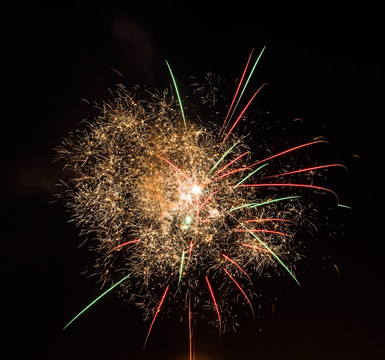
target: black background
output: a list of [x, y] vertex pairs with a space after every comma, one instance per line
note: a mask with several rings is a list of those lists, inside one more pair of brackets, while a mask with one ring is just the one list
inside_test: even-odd
[[[349, 173], [335, 183], [342, 202], [352, 206], [352, 210], [340, 214], [335, 222], [345, 224], [331, 239], [324, 234], [325, 246], [307, 260], [298, 276], [303, 286], [297, 287], [287, 279], [273, 289], [274, 315], [268, 306], [262, 308], [260, 317], [255, 327], [246, 319], [238, 332], [223, 335], [219, 345], [217, 330], [202, 325], [196, 332], [197, 360], [222, 359], [313, 359], [384, 359], [383, 230], [383, 110], [384, 58], [383, 48], [384, 30], [380, 7], [365, 3], [330, 4], [326, 2], [310, 2], [306, 5], [289, 2], [175, 2], [137, 1], [71, 4], [67, 2], [16, 3], [4, 1], [1, 8], [2, 166], [1, 272], [4, 353], [11, 351], [7, 358], [72, 359], [138, 359], [149, 324], [142, 322], [139, 312], [110, 294], [64, 332], [61, 328], [83, 307], [101, 293], [95, 282], [80, 275], [85, 263], [86, 249], [80, 248], [77, 233], [60, 203], [53, 203], [56, 184], [62, 176], [61, 165], [53, 162], [55, 146], [89, 113], [90, 106], [80, 99], [100, 102], [109, 96], [108, 88], [121, 81], [128, 86], [136, 83], [165, 88], [171, 82], [163, 59], [169, 59], [180, 83], [189, 81], [188, 76], [210, 71], [224, 76], [230, 85], [240, 74], [251, 48], [258, 50], [267, 45], [254, 85], [267, 81], [270, 86], [264, 97], [284, 120], [303, 118], [303, 131], [309, 140], [316, 136], [325, 136], [331, 144], [331, 158], [349, 165]], [[155, 325], [143, 359], [188, 359], [188, 333], [186, 325], [175, 319], [160, 321]]]

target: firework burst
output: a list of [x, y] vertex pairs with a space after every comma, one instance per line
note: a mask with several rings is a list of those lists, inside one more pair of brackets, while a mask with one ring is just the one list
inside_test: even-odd
[[184, 311], [190, 334], [190, 358], [193, 357], [193, 325], [197, 313], [208, 313], [221, 332], [232, 326], [232, 310], [235, 303], [243, 302], [253, 316], [253, 278], [272, 270], [285, 273], [297, 283], [293, 264], [299, 257], [295, 237], [300, 214], [304, 206], [303, 192], [323, 192], [336, 196], [331, 190], [313, 184], [286, 180], [300, 173], [311, 174], [322, 169], [342, 165], [330, 164], [277, 171], [278, 159], [287, 159], [288, 155], [327, 142], [320, 138], [258, 159], [247, 144], [247, 138], [236, 134], [235, 129], [264, 84], [239, 108], [246, 88], [263, 51], [250, 67], [251, 53], [222, 125], [206, 126], [185, 114], [171, 68], [167, 62], [172, 77], [177, 99], [168, 91], [152, 94], [147, 100], [139, 99], [119, 85], [114, 100], [101, 106], [99, 116], [65, 140], [58, 150], [58, 157], [65, 160], [66, 166], [75, 176], [63, 185], [61, 194], [81, 234], [88, 238], [96, 260], [91, 272], [98, 275], [106, 291], [73, 319], [70, 323], [114, 287], [134, 300], [151, 322], [145, 345], [159, 312], [165, 310], [167, 303]]

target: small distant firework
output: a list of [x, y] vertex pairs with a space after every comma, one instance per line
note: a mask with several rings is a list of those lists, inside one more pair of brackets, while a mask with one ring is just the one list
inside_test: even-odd
[[[303, 192], [328, 193], [336, 197], [332, 190], [312, 184], [311, 173], [341, 164], [330, 164], [288, 169], [289, 163], [277, 170], [281, 160], [290, 159], [290, 155], [324, 143], [325, 139], [317, 139], [289, 148], [283, 149], [266, 157], [256, 158], [245, 136], [238, 135], [235, 130], [254, 99], [265, 84], [259, 87], [249, 99], [242, 101], [246, 88], [264, 50], [250, 67], [251, 53], [221, 125], [209, 124], [203, 125], [185, 113], [171, 68], [168, 64], [177, 99], [169, 92], [151, 94], [148, 100], [139, 99], [119, 85], [114, 100], [101, 106], [99, 116], [65, 140], [58, 150], [58, 157], [63, 160], [75, 176], [63, 185], [62, 196], [81, 235], [88, 237], [96, 260], [92, 272], [100, 277], [100, 282], [108, 289], [74, 318], [67, 326], [104, 295], [116, 287], [143, 310], [146, 319], [152, 319], [146, 339], [146, 343], [158, 314], [170, 305], [184, 311], [190, 339], [190, 358], [193, 358], [193, 326], [198, 314], [205, 314], [218, 326], [220, 333], [232, 326], [232, 310], [235, 303], [244, 303], [254, 317], [252, 278], [271, 270], [285, 273], [297, 283], [293, 264], [300, 256], [296, 250], [295, 236], [304, 204]], [[210, 74], [205, 79], [211, 85], [207, 93], [195, 82], [195, 89], [206, 103], [213, 104], [214, 95], [209, 98], [220, 78]], [[307, 182], [291, 180], [300, 173], [308, 174]]]

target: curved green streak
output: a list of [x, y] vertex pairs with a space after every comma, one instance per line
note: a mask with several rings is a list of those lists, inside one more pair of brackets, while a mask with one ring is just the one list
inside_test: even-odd
[[252, 208], [266, 205], [272, 203], [281, 201], [286, 200], [298, 198], [302, 197], [300, 196], [287, 196], [289, 197], [284, 197], [276, 199], [270, 200], [264, 202], [258, 203], [256, 203], [250, 206], [250, 208]]
[[348, 206], [349, 205], [337, 204], [338, 207], [349, 209], [352, 209], [352, 207]]
[[124, 281], [131, 275], [129, 274], [120, 280], [115, 284], [104, 292], [98, 297], [94, 300], [81, 311], [69, 322], [63, 327], [63, 331], [64, 330], [81, 315], [93, 305], [108, 293], [123, 282]]
[[236, 188], [240, 185], [250, 177], [264, 167], [268, 165], [268, 163], [266, 163], [262, 165], [253, 171], [244, 178], [237, 184], [233, 187]]
[[179, 273], [178, 286], [180, 285], [181, 280], [183, 271], [184, 263], [185, 255], [185, 251], [182, 252], [181, 260], [181, 264]]
[[265, 45], [260, 53], [253, 66], [242, 90], [237, 102], [231, 115], [230, 118], [232, 117], [243, 95], [252, 76], [258, 63], [259, 63], [261, 57], [266, 48], [266, 45]]
[[228, 149], [217, 162], [213, 167], [208, 174], [209, 175], [213, 172], [222, 161], [232, 150], [240, 141], [238, 141]]
[[266, 205], [271, 203], [292, 199], [299, 198], [302, 196], [287, 196], [289, 197], [284, 197], [276, 199], [274, 199], [258, 203], [250, 203], [246, 204], [230, 209], [230, 212], [234, 211], [247, 207], [252, 208]]
[[171, 68], [167, 60], [165, 60], [169, 70], [173, 83], [175, 89], [179, 104], [182, 116], [184, 122], [185, 130], [186, 128], [186, 121], [184, 112], [180, 96], [179, 91], [177, 86], [176, 81]]
[[256, 235], [252, 232], [245, 226], [240, 222], [237, 219], [237, 221], [242, 227], [248, 231], [248, 233], [252, 235], [265, 249], [269, 251], [272, 256], [279, 262], [284, 269], [288, 272], [298, 285], [301, 285], [295, 276], [280, 258], [269, 248], [267, 244], [266, 244]]

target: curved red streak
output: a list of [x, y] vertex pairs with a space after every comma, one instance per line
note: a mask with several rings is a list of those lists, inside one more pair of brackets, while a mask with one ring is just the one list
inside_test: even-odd
[[193, 249], [194, 245], [195, 244], [191, 241], [189, 245], [189, 257], [190, 259]]
[[233, 260], [231, 258], [224, 254], [222, 254], [223, 257], [238, 268], [239, 270], [247, 276], [250, 281], [251, 281], [250, 277], [249, 276], [243, 268]]
[[328, 165], [323, 165], [311, 167], [309, 168], [301, 169], [293, 171], [267, 176], [263, 178], [269, 178], [283, 176], [288, 175], [305, 172], [317, 170], [325, 168], [336, 167], [338, 166], [341, 167], [345, 168], [347, 170], [346, 166], [345, 166], [341, 164], [326, 164]]
[[254, 249], [261, 251], [268, 252], [270, 253], [271, 252], [263, 248], [259, 247], [258, 246], [245, 243], [241, 243], [241, 247], [242, 246]]
[[182, 197], [182, 193], [184, 193], [182, 191], [182, 187], [181, 182], [179, 176], [177, 176], [178, 185], [180, 194], [180, 197]]
[[254, 48], [253, 48], [250, 54], [246, 65], [240, 80], [236, 91], [231, 104], [229, 108], [228, 112], [224, 121], [224, 123], [219, 133], [219, 136], [222, 132], [222, 130], [225, 131], [225, 127], [227, 127], [227, 120], [234, 104], [234, 103], [239, 91], [242, 84], [248, 67], [254, 50]]
[[[332, 193], [336, 198], [338, 201], [338, 197], [336, 193], [330, 189], [318, 186], [305, 184], [287, 183], [264, 183], [262, 184], [250, 184], [238, 185], [237, 188], [248, 187], [293, 187], [308, 188], [325, 191]], [[230, 186], [234, 188], [236, 186]]]
[[161, 155], [156, 154], [154, 155], [161, 159], [167, 163], [171, 166], [179, 173], [190, 183], [192, 183], [192, 181], [183, 171], [170, 161], [167, 159], [161, 156]]
[[134, 240], [133, 240], [123, 243], [119, 245], [118, 245], [112, 249], [106, 254], [109, 254], [111, 252], [120, 248], [127, 245], [141, 241], [141, 239], [136, 239]]
[[290, 236], [290, 235], [286, 233], [273, 230], [261, 229], [236, 229], [236, 232], [254, 232], [269, 233], [273, 234], [286, 236]]
[[244, 168], [235, 169], [231, 171], [221, 175], [221, 176], [214, 178], [213, 181], [215, 181], [225, 177], [233, 174], [239, 172], [243, 171], [248, 169], [248, 167], [244, 167]]
[[221, 318], [217, 302], [214, 295], [212, 288], [207, 276], [205, 276], [205, 277], [209, 290], [211, 296], [217, 313], [219, 324], [220, 334], [221, 332]]
[[160, 311], [160, 309], [163, 303], [167, 293], [169, 289], [169, 286], [167, 286], [159, 304], [153, 319], [151, 324], [147, 335], [143, 346], [143, 351], [145, 347], [151, 331], [155, 321]]
[[279, 218], [263, 218], [261, 219], [251, 219], [243, 221], [243, 222], [247, 223], [256, 222], [264, 222], [275, 221], [292, 222], [291, 220]]
[[235, 162], [238, 160], [242, 157], [249, 153], [249, 151], [246, 151], [246, 152], [240, 155], [231, 161], [222, 168], [215, 173], [215, 175], [217, 175], [224, 170], [230, 166]]
[[244, 108], [236, 120], [231, 128], [222, 142], [223, 145], [224, 143], [227, 139], [245, 112], [255, 97], [264, 86], [268, 84], [266, 83], [260, 86], [260, 87], [254, 94]]
[[226, 269], [227, 268], [223, 268], [224, 271], [230, 278], [235, 284], [241, 292], [247, 301], [251, 309], [253, 315], [254, 321], [255, 319], [255, 315], [254, 310], [253, 308], [250, 300], [242, 288], [239, 284], [233, 277]]
[[201, 204], [200, 209], [201, 209], [205, 206], [210, 199], [218, 192], [216, 191], [212, 193], [204, 200], [205, 201]]
[[259, 161], [258, 161], [250, 166], [248, 167], [252, 167], [267, 161], [272, 159], [286, 154], [299, 149], [305, 147], [315, 144], [320, 143], [327, 143], [327, 141], [325, 140], [318, 140], [314, 141], [297, 146], [286, 150], [271, 156]]
[[189, 335], [189, 344], [190, 360], [193, 360], [193, 341], [192, 322], [191, 305], [191, 301], [190, 296], [189, 294], [188, 309], [188, 317]]

